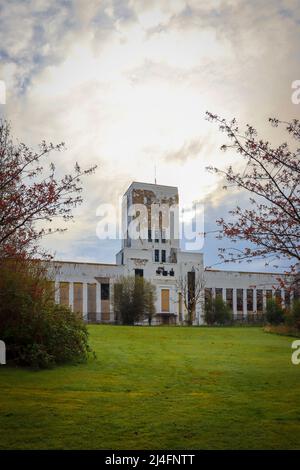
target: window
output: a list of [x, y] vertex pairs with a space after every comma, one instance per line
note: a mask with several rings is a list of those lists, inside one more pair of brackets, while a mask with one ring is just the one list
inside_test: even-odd
[[290, 292], [289, 290], [285, 290], [284, 293], [284, 297], [285, 307], [290, 307], [291, 301], [291, 297]]
[[205, 288], [205, 304], [207, 307], [210, 303], [212, 299], [212, 288]]
[[161, 259], [162, 262], [166, 262], [166, 250], [162, 250], [161, 255], [162, 258]]
[[162, 229], [161, 234], [161, 241], [162, 243], [166, 243], [166, 230], [164, 229]]
[[159, 251], [160, 250], [156, 249], [155, 248], [154, 255], [155, 262], [159, 262]]
[[233, 308], [233, 289], [231, 288], [227, 288], [226, 291], [226, 302], [230, 309], [232, 310]]
[[143, 269], [135, 269], [135, 277], [139, 277], [143, 278]]
[[280, 289], [276, 289], [275, 294], [275, 299], [279, 306], [280, 305], [282, 304], [281, 290]]
[[157, 230], [155, 230], [155, 243], [159, 243], [159, 231]]
[[215, 291], [216, 298], [218, 297], [222, 298], [222, 293], [223, 289], [221, 288], [216, 288]]
[[237, 311], [242, 312], [243, 312], [243, 289], [237, 289]]
[[267, 289], [266, 292], [266, 298], [267, 300], [272, 299], [272, 291], [271, 289]]
[[257, 289], [257, 312], [260, 312], [260, 314], [263, 310], [263, 290], [261, 289]]
[[247, 289], [247, 311], [249, 312], [253, 312], [253, 289]]
[[101, 283], [101, 300], [109, 300], [109, 284], [107, 283]]
[[152, 230], [150, 229], [148, 229], [148, 242], [152, 242]]

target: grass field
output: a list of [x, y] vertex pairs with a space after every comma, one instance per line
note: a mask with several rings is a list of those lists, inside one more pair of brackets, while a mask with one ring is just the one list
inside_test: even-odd
[[235, 449], [300, 449], [300, 366], [291, 365], [291, 338], [265, 333], [260, 328], [207, 328], [90, 326], [91, 342], [98, 358], [83, 365], [60, 367], [53, 370], [37, 372], [0, 366], [0, 449], [6, 449]]

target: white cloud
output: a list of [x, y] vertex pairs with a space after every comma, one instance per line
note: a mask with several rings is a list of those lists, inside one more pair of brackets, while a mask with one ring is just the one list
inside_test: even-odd
[[[293, 1], [263, 2], [244, 2], [229, 0], [207, 2], [175, 0], [169, 1], [90, 1], [76, 0], [72, 2], [31, 0], [27, 2], [9, 2], [1, 9], [0, 32], [1, 78], [7, 82], [6, 116], [12, 121], [16, 135], [29, 144], [37, 144], [41, 139], [66, 142], [67, 152], [57, 157], [62, 171], [68, 171], [76, 159], [85, 165], [99, 163], [99, 171], [87, 181], [84, 205], [77, 211], [78, 219], [67, 236], [69, 241], [78, 239], [80, 233], [88, 237], [94, 231], [94, 216], [97, 205], [102, 201], [114, 201], [131, 180], [154, 181], [154, 163], [157, 167], [158, 182], [179, 186], [181, 199], [185, 204], [208, 195], [213, 198], [219, 183], [217, 177], [206, 174], [205, 167], [210, 164], [220, 166], [237, 161], [233, 155], [224, 156], [218, 150], [224, 138], [213, 125], [203, 120], [206, 109], [228, 117], [235, 116], [243, 122], [254, 122], [266, 136], [276, 136], [265, 123], [268, 116], [275, 114], [287, 119], [300, 113], [290, 101], [291, 81], [298, 79], [299, 53], [299, 4]], [[166, 159], [166, 155], [176, 155], [176, 151], [187, 158]], [[197, 153], [192, 147], [192, 142], [204, 142]], [[194, 152], [194, 158], [189, 158], [188, 152]]]

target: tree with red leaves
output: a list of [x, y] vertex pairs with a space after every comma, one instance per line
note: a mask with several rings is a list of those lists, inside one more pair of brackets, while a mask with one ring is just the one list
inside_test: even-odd
[[218, 124], [220, 130], [226, 134], [230, 141], [228, 145], [222, 145], [221, 150], [233, 149], [242, 157], [245, 163], [244, 168], [239, 170], [230, 166], [224, 170], [208, 166], [208, 170], [224, 176], [228, 184], [223, 188], [234, 187], [250, 193], [248, 208], [236, 207], [230, 211], [231, 221], [226, 221], [222, 218], [217, 220], [219, 238], [227, 237], [234, 243], [245, 241], [249, 242], [249, 246], [241, 249], [237, 248], [220, 249], [220, 257], [222, 262], [239, 262], [246, 260], [250, 262], [255, 259], [264, 259], [267, 265], [279, 259], [286, 259], [290, 267], [290, 272], [294, 272], [300, 260], [300, 167], [299, 163], [300, 149], [296, 147], [300, 137], [300, 123], [297, 119], [290, 122], [280, 121], [276, 119], [268, 119], [274, 127], [284, 126], [289, 136], [296, 141], [295, 148], [285, 142], [274, 148], [270, 143], [259, 138], [256, 130], [248, 124], [245, 132], [241, 132], [236, 120], [228, 121], [207, 111], [207, 119]]
[[82, 202], [81, 191], [81, 177], [90, 174], [95, 170], [95, 166], [82, 170], [77, 163], [72, 173], [64, 175], [61, 179], [57, 178], [55, 166], [51, 162], [47, 171], [42, 162], [51, 152], [63, 150], [65, 144], [53, 145], [52, 143], [48, 144], [44, 141], [40, 144], [38, 151], [34, 151], [23, 143], [14, 144], [11, 134], [11, 127], [7, 121], [0, 121], [0, 260], [16, 258], [30, 258], [36, 256], [47, 256], [38, 248], [38, 243], [41, 238], [48, 234], [65, 231], [61, 226], [52, 227], [53, 221], [57, 219], [67, 221], [73, 218], [72, 209], [76, 207]]

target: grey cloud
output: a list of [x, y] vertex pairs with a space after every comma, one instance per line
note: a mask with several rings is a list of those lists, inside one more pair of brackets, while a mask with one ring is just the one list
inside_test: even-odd
[[164, 157], [165, 162], [172, 162], [183, 163], [190, 159], [198, 157], [200, 153], [204, 150], [208, 143], [203, 139], [196, 138], [186, 142], [177, 150], [168, 152]]

